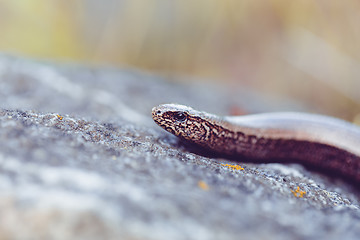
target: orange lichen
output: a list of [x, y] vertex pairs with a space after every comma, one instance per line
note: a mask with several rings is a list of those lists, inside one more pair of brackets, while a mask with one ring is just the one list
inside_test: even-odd
[[209, 188], [208, 184], [207, 184], [203, 181], [199, 181], [198, 183], [198, 187], [199, 187], [204, 190], [207, 191], [209, 190]]
[[295, 191], [293, 190], [291, 190], [291, 191], [295, 197], [298, 197], [303, 198], [303, 196], [307, 193], [304, 191], [300, 190], [300, 189], [299, 185]]
[[225, 166], [229, 168], [229, 169], [238, 170], [244, 170], [244, 168], [243, 168], [239, 165], [224, 164], [220, 164], [223, 166]]
[[61, 121], [63, 118], [61, 115], [57, 114], [57, 116]]

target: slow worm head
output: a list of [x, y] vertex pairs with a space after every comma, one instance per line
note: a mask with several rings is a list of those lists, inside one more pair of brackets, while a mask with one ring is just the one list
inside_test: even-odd
[[356, 184], [360, 184], [360, 128], [348, 122], [338, 119], [321, 115], [291, 112], [258, 114], [234, 117], [222, 117], [193, 109], [184, 105], [172, 104], [165, 104], [152, 108], [152, 117], [157, 124], [169, 132], [184, 140], [225, 156], [232, 156], [263, 161], [263, 162], [282, 161], [296, 162], [311, 166], [340, 175]]

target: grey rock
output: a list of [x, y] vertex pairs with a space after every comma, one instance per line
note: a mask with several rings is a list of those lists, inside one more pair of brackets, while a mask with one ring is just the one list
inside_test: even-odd
[[[177, 102], [218, 114], [226, 114], [230, 105], [248, 106], [250, 111], [272, 110], [278, 108], [302, 108], [297, 105], [280, 106], [276, 100], [268, 101], [246, 90], [239, 89], [239, 97], [229, 97], [229, 89], [198, 83], [176, 84], [158, 76], [127, 69], [93, 68], [82, 66], [42, 62], [1, 55], [0, 60], [0, 172], [0, 239], [243, 239], [358, 239], [360, 228], [359, 192], [352, 186], [330, 176], [315, 172], [296, 164], [261, 164], [207, 157], [198, 154], [153, 123], [150, 112], [152, 107], [161, 103]], [[243, 170], [231, 169], [221, 164], [242, 165]], [[307, 193], [302, 196], [295, 192], [297, 188]]]

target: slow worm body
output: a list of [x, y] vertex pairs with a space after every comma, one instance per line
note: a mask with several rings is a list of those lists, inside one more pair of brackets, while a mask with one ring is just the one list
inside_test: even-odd
[[185, 140], [217, 153], [226, 156], [233, 156], [265, 162], [280, 161], [296, 162], [315, 167], [340, 175], [355, 183], [360, 185], [360, 128], [348, 122], [331, 117], [313, 114], [291, 112], [279, 113], [267, 113], [233, 117], [228, 116], [222, 117], [204, 112], [198, 111], [186, 106], [175, 104], [165, 104], [152, 108], [152, 116], [155, 122], [164, 129]]

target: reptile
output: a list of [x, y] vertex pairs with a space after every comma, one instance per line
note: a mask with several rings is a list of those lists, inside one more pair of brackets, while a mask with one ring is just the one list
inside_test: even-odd
[[219, 116], [201, 111], [197, 111], [190, 107], [178, 104], [162, 104], [152, 109], [152, 117], [156, 123], [167, 131], [186, 141], [199, 146], [220, 156], [240, 158], [264, 162], [294, 162], [336, 174], [356, 184], [360, 184], [360, 127], [344, 120], [328, 116], [297, 112], [282, 112], [254, 114], [239, 116]]

